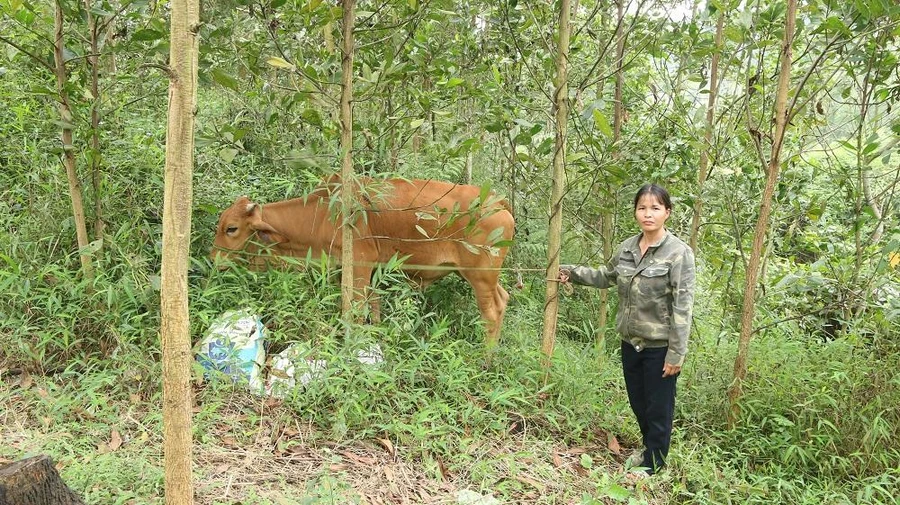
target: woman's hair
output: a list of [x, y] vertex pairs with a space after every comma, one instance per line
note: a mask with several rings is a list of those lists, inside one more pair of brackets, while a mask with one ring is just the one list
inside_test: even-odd
[[670, 196], [666, 189], [656, 184], [646, 184], [639, 189], [634, 200], [634, 209], [637, 209], [638, 202], [643, 196], [648, 195], [653, 196], [658, 201], [663, 204], [667, 210], [672, 210], [672, 204]]

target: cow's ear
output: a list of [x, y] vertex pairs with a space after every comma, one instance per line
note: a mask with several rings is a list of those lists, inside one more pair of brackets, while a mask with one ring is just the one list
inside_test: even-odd
[[272, 226], [261, 220], [257, 220], [250, 224], [251, 228], [254, 229], [259, 237], [264, 243], [271, 244], [286, 242], [286, 238]]
[[250, 201], [245, 196], [244, 198], [245, 202], [242, 202], [245, 207], [245, 212], [246, 216], [252, 216], [259, 207], [258, 204]]

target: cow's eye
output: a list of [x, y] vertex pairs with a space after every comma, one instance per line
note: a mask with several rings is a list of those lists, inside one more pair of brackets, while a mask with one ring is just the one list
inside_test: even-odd
[[235, 226], [230, 226], [226, 228], [226, 234], [228, 235], [232, 235], [237, 232], [238, 228]]

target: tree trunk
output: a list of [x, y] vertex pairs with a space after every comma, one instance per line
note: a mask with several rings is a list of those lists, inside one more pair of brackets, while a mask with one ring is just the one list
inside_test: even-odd
[[569, 30], [570, 4], [569, 0], [560, 0], [559, 31], [559, 39], [557, 57], [557, 78], [554, 102], [556, 128], [555, 149], [553, 164], [551, 200], [548, 240], [548, 264], [545, 278], [547, 279], [543, 327], [542, 349], [544, 354], [544, 367], [549, 369], [555, 344], [558, 309], [558, 284], [556, 280], [559, 269], [559, 256], [561, 244], [562, 214], [562, 200], [565, 190], [565, 159], [567, 135], [568, 96], [567, 73], [570, 34]]
[[85, 9], [87, 13], [90, 42], [90, 54], [86, 60], [88, 64], [90, 75], [90, 86], [92, 98], [91, 115], [91, 149], [90, 153], [92, 181], [94, 204], [94, 240], [102, 240], [105, 224], [103, 220], [100, 189], [101, 182], [100, 165], [101, 158], [99, 132], [99, 111], [100, 105], [99, 82], [99, 54], [97, 21], [92, 12], [92, 0], [85, 0]]
[[0, 466], [0, 504], [19, 505], [84, 505], [83, 501], [62, 481], [50, 457], [41, 455]]
[[709, 90], [703, 148], [701, 154], [698, 171], [698, 181], [691, 225], [690, 239], [690, 247], [696, 254], [699, 237], [699, 231], [702, 212], [703, 188], [709, 172], [709, 155], [712, 148], [712, 135], [714, 127], [715, 106], [718, 90], [718, 71], [720, 55], [723, 44], [723, 36], [725, 15], [724, 11], [720, 11], [717, 22], [715, 40], [715, 50], [712, 57], [709, 82]]
[[[608, 323], [609, 311], [608, 305], [609, 301], [609, 291], [606, 289], [600, 290], [600, 298], [598, 314], [598, 331], [596, 337], [596, 343], [599, 349], [603, 349], [605, 344], [606, 336], [606, 328]], [[613, 253], [613, 228], [612, 209], [601, 216], [601, 234], [603, 258], [603, 263], [608, 262]], [[607, 183], [606, 187], [607, 195], [612, 194], [612, 188]]]
[[199, 0], [172, 0], [170, 24], [170, 79], [167, 135], [166, 139], [161, 288], [161, 346], [162, 350], [165, 495], [167, 505], [193, 504], [192, 461], [192, 396], [190, 377], [192, 360], [190, 336], [187, 278], [191, 229], [194, 112], [196, 105], [199, 36]]
[[[617, 159], [621, 158], [621, 152], [619, 148], [624, 117], [623, 91], [624, 85], [624, 71], [623, 66], [625, 47], [624, 16], [624, 2], [620, 0], [617, 3], [617, 25], [615, 34], [616, 42], [615, 65], [614, 109], [613, 124], [613, 157]], [[615, 207], [609, 207], [601, 217], [601, 233], [603, 256], [603, 262], [608, 261], [613, 253], [613, 215]], [[608, 290], [604, 289], [600, 294], [600, 302], [598, 322], [599, 330], [597, 337], [597, 344], [601, 346], [605, 341], [609, 310], [608, 308], [609, 298]], [[606, 195], [613, 195], [613, 190], [608, 182], [605, 186]], [[602, 90], [601, 84], [598, 89]]]
[[62, 126], [61, 136], [63, 147], [63, 153], [62, 160], [66, 170], [76, 230], [76, 235], [83, 275], [87, 279], [93, 279], [94, 274], [90, 255], [87, 251], [88, 238], [81, 185], [76, 172], [72, 125], [73, 120], [68, 94], [66, 90], [67, 76], [63, 51], [64, 46], [63, 31], [63, 14], [61, 2], [57, 0], [55, 16], [55, 38], [54, 49], [55, 69], [59, 99], [59, 108]]
[[788, 0], [783, 42], [780, 57], [780, 70], [776, 94], [775, 109], [775, 129], [767, 169], [766, 182], [761, 201], [760, 213], [756, 226], [750, 259], [746, 274], [738, 351], [734, 368], [734, 379], [728, 393], [729, 404], [728, 421], [729, 426], [734, 426], [740, 413], [739, 402], [742, 395], [742, 385], [747, 373], [747, 362], [755, 308], [756, 285], [771, 211], [773, 196], [780, 169], [780, 159], [787, 123], [787, 98], [790, 79], [792, 52], [792, 45], [795, 28], [797, 0]]
[[353, 31], [355, 19], [355, 0], [342, 0], [343, 11], [342, 30], [343, 39], [342, 48], [342, 90], [340, 104], [341, 127], [342, 171], [341, 199], [342, 219], [341, 231], [342, 235], [342, 275], [341, 279], [342, 313], [345, 321], [349, 323], [353, 312], [355, 291], [354, 287], [353, 248], [353, 204], [354, 186], [352, 104], [352, 90], [354, 43]]

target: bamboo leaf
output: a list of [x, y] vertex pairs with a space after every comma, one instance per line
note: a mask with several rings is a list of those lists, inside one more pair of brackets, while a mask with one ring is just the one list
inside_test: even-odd
[[285, 69], [295, 69], [294, 65], [290, 63], [282, 58], [278, 57], [269, 57], [266, 61], [266, 63], [273, 67]]

